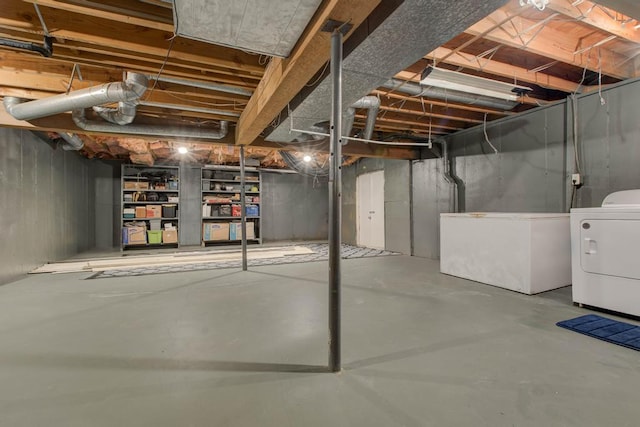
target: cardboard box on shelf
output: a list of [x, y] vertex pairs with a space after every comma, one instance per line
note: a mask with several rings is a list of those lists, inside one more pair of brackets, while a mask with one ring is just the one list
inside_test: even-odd
[[203, 241], [225, 241], [229, 240], [229, 223], [204, 223], [203, 226]]
[[123, 245], [129, 245], [146, 244], [147, 240], [146, 227], [141, 227], [136, 226], [134, 227], [123, 227], [122, 232]]
[[163, 243], [177, 243], [178, 241], [178, 233], [177, 229], [174, 229], [170, 230], [162, 230], [162, 239]]
[[157, 205], [147, 205], [146, 208], [146, 217], [149, 218], [161, 218], [162, 216], [162, 210], [161, 206]]
[[[242, 240], [242, 229], [241, 222], [231, 222], [229, 229], [229, 240]], [[251, 221], [247, 221], [246, 223], [247, 239], [255, 239], [255, 224]]]
[[149, 189], [149, 182], [145, 181], [125, 181], [124, 184], [124, 189], [136, 189], [145, 190]]
[[138, 218], [146, 218], [146, 207], [144, 206], [139, 206], [135, 208], [135, 217]]
[[237, 217], [241, 216], [241, 205], [238, 205], [234, 204], [231, 209], [232, 211], [232, 216]]

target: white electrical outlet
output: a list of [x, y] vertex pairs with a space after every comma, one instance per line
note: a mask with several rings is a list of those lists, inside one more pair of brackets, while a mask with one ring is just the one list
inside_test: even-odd
[[581, 175], [577, 173], [573, 173], [575, 174], [572, 174], [572, 184], [575, 186], [579, 186], [582, 184]]

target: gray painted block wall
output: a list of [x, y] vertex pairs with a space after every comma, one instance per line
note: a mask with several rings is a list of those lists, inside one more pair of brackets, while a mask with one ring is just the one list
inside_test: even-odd
[[[568, 212], [571, 196], [570, 176], [573, 171], [572, 118], [572, 104], [560, 103], [487, 124], [487, 133], [490, 140], [500, 153], [495, 154], [485, 141], [482, 125], [448, 137], [456, 175], [464, 182], [464, 189], [459, 200], [460, 211], [539, 212]], [[579, 144], [584, 186], [577, 191], [575, 207], [588, 207], [599, 206], [606, 195], [615, 191], [640, 188], [640, 122], [638, 118], [638, 100], [640, 96], [640, 81], [634, 81], [603, 91], [604, 106], [597, 93], [578, 97]], [[439, 257], [439, 214], [449, 211], [450, 191], [442, 176], [442, 160], [432, 159], [413, 163], [413, 179], [414, 255], [436, 259]]]
[[343, 168], [343, 210], [342, 235], [344, 243], [355, 245], [357, 241], [356, 216], [356, 184], [357, 176], [370, 172], [383, 170], [385, 177], [384, 196], [385, 212], [385, 249], [406, 254], [411, 254], [411, 195], [410, 186], [412, 170], [410, 161], [383, 159], [364, 158], [359, 160], [353, 165]]
[[312, 178], [297, 174], [286, 174], [274, 172], [262, 172], [261, 208], [262, 224], [262, 236], [264, 242], [276, 241], [327, 240], [328, 236], [328, 187], [326, 181], [316, 181]]
[[0, 127], [0, 229], [2, 233], [2, 243], [0, 247], [0, 284], [9, 282], [45, 263], [66, 258], [94, 246], [94, 208], [93, 176], [90, 162], [76, 153], [53, 148], [28, 131]]

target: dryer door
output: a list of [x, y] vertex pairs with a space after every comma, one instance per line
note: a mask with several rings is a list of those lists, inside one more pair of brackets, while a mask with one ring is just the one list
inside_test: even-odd
[[584, 271], [591, 273], [615, 276], [634, 279], [640, 279], [640, 220], [584, 220], [580, 222], [581, 252], [581, 266]]

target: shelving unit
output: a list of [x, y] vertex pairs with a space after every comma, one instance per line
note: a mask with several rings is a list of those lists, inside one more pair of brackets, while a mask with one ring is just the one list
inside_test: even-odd
[[121, 177], [121, 250], [148, 248], [179, 247], [179, 200], [180, 195], [179, 168], [168, 166], [152, 166], [123, 165]]
[[[201, 240], [203, 246], [239, 244], [241, 240], [240, 214], [241, 210], [241, 190], [240, 171], [239, 167], [225, 166], [206, 166], [202, 168], [201, 183], [202, 195], [201, 226]], [[247, 243], [262, 244], [261, 231], [261, 172], [255, 168], [245, 167], [245, 184], [247, 236]]]

